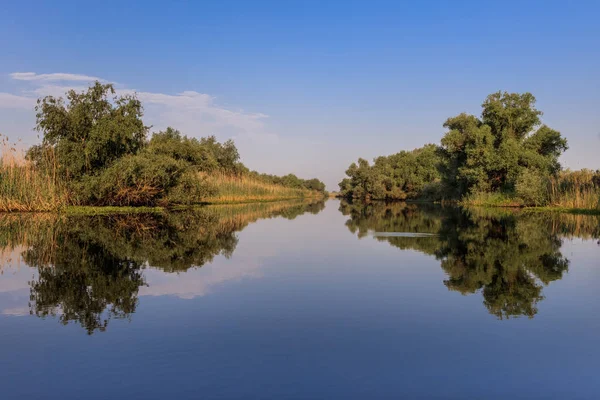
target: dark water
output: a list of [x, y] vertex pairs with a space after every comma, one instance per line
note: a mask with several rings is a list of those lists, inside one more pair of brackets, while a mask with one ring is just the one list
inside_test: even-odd
[[400, 399], [600, 399], [600, 218], [554, 214], [536, 214], [404, 205], [350, 205], [331, 200], [325, 204], [271, 204], [206, 208], [199, 211], [154, 215], [71, 217], [0, 215], [0, 246], [2, 256], [0, 281], [1, 399]]

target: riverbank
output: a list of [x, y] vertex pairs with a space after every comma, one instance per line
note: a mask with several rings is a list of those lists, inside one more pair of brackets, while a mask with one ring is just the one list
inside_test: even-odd
[[460, 205], [470, 207], [505, 208], [520, 209], [532, 212], [558, 212], [575, 214], [596, 215], [600, 215], [600, 193], [590, 193], [583, 198], [581, 197], [564, 198], [559, 202], [552, 202], [548, 205], [532, 206], [523, 204], [522, 200], [514, 198], [510, 198], [500, 194], [491, 194], [484, 197], [480, 195], [475, 197], [468, 198], [457, 203]]
[[0, 212], [37, 212], [94, 213], [115, 213], [154, 212], [168, 209], [185, 208], [204, 205], [257, 203], [309, 199], [318, 200], [328, 197], [327, 192], [270, 183], [263, 179], [246, 174], [244, 175], [212, 174], [198, 173], [197, 178], [198, 182], [211, 188], [206, 197], [185, 198], [187, 203], [183, 204], [169, 197], [136, 206], [86, 204], [77, 199], [77, 194], [71, 191], [55, 177], [39, 171], [30, 163], [23, 160], [7, 163], [5, 158], [0, 168]]
[[154, 213], [156, 214], [171, 211], [193, 210], [203, 208], [208, 206], [212, 207], [225, 206], [257, 206], [274, 204], [305, 203], [321, 202], [327, 200], [327, 197], [321, 196], [311, 196], [309, 197], [281, 198], [270, 200], [263, 200], [243, 201], [229, 202], [224, 200], [220, 202], [204, 202], [191, 205], [181, 205], [166, 207], [156, 206], [158, 207], [147, 207], [143, 206], [139, 207], [123, 206], [124, 207], [110, 206], [66, 206], [56, 212], [68, 215], [100, 215], [123, 214], [143, 214]]
[[[563, 213], [578, 215], [600, 215], [600, 208], [565, 207], [563, 206], [525, 206], [521, 204], [513, 202], [501, 203], [487, 202], [455, 201], [436, 201], [414, 200], [398, 201], [397, 203], [416, 204], [438, 204], [443, 206], [448, 205], [448, 206], [475, 207], [484, 209], [509, 210], [540, 213], [544, 212]], [[378, 200], [370, 202], [377, 203], [385, 203], [387, 202]], [[344, 201], [348, 201], [347, 199], [338, 196], [337, 199]]]

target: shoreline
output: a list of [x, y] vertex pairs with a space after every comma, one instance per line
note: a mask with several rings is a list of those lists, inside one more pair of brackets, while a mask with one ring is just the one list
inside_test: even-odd
[[300, 201], [311, 200], [316, 201], [321, 200], [325, 201], [329, 198], [326, 196], [306, 196], [304, 197], [288, 197], [268, 199], [232, 200], [223, 200], [206, 202], [202, 202], [190, 205], [160, 206], [65, 206], [57, 210], [5, 211], [1, 211], [0, 215], [7, 214], [54, 214], [77, 215], [99, 215], [122, 214], [145, 214], [152, 213], [157, 214], [172, 211], [178, 211], [191, 210], [209, 206], [237, 205], [252, 204], [271, 203], [293, 201]]
[[[393, 203], [420, 204], [436, 204], [442, 206], [449, 205], [465, 207], [472, 207], [515, 210], [527, 212], [533, 212], [564, 213], [578, 215], [595, 215], [600, 216], [600, 209], [576, 208], [557, 206], [527, 206], [503, 204], [481, 204], [459, 201], [438, 201], [416, 200], [393, 201], [377, 200], [372, 200], [371, 202]], [[344, 200], [348, 201], [349, 200], [342, 197], [337, 197], [335, 198], [342, 201]]]

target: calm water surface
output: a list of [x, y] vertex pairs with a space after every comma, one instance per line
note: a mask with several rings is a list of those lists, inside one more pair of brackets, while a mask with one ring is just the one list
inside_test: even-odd
[[599, 217], [536, 214], [405, 205], [351, 205], [329, 200], [326, 204], [284, 203], [219, 207], [161, 215], [55, 217], [48, 215], [0, 215], [0, 339], [2, 343], [0, 385], [2, 399], [398, 399], [600, 399], [600, 221]]

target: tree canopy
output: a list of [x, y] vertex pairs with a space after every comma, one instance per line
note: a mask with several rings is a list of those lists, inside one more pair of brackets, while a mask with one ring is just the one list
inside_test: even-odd
[[482, 105], [483, 110], [480, 118], [464, 113], [448, 119], [444, 124], [448, 131], [441, 140], [440, 152], [442, 156], [441, 168], [443, 193], [445, 197], [458, 198], [471, 194], [495, 192], [514, 193], [520, 182], [527, 181], [528, 186], [541, 192], [546, 184], [545, 179], [556, 174], [561, 168], [558, 158], [567, 148], [567, 142], [559, 132], [541, 124], [540, 117], [543, 113], [535, 108], [535, 97], [529, 93], [520, 94], [498, 92], [488, 96]]
[[430, 145], [409, 152], [405, 151], [389, 156], [376, 158], [373, 165], [369, 165], [368, 160], [360, 159], [346, 170], [347, 177], [339, 183], [342, 197], [372, 200], [400, 200], [421, 198], [438, 200], [445, 199], [459, 200], [471, 195], [485, 193], [501, 193], [518, 197], [525, 203], [538, 205], [546, 202], [549, 179], [556, 176], [561, 169], [559, 157], [567, 148], [567, 142], [559, 132], [541, 123], [542, 112], [535, 108], [536, 98], [530, 93], [516, 93], [498, 92], [489, 95], [483, 103], [481, 117], [463, 113], [447, 119], [443, 125], [447, 130], [438, 146]]
[[438, 165], [440, 161], [438, 153], [437, 146], [430, 144], [412, 151], [404, 151], [388, 156], [377, 157], [371, 166], [367, 160], [360, 158], [357, 163], [352, 163], [346, 172], [347, 177], [340, 184], [340, 192], [343, 197], [366, 200], [402, 200], [420, 197], [428, 191], [432, 190], [434, 184], [439, 182], [440, 176], [438, 169]]

